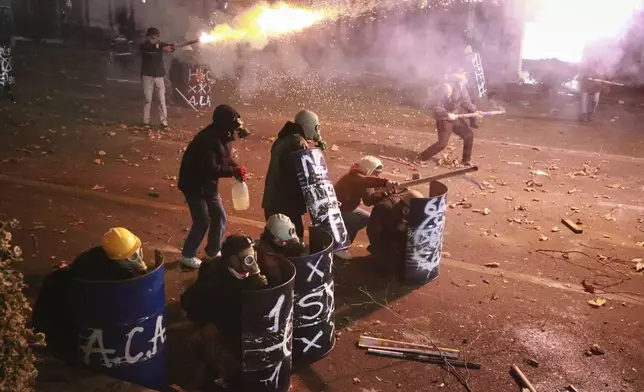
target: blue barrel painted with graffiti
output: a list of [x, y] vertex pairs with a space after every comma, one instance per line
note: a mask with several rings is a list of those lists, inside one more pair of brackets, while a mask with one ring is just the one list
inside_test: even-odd
[[334, 187], [328, 177], [328, 168], [322, 152], [318, 147], [294, 152], [290, 155], [296, 169], [298, 179], [313, 227], [321, 228], [331, 234], [334, 241], [333, 248], [334, 252], [348, 248], [351, 244], [348, 234], [340, 209], [340, 204], [337, 199]]
[[264, 252], [258, 248], [258, 263], [263, 272], [267, 273], [269, 282], [274, 281], [278, 275], [279, 283], [266, 289], [254, 290], [243, 290], [242, 295], [242, 385], [241, 392], [287, 392], [290, 388], [290, 380], [292, 367], [293, 315], [294, 285], [296, 273], [295, 268], [290, 261], [282, 257]]
[[293, 347], [293, 360], [295, 365], [305, 365], [318, 360], [332, 350], [335, 344], [335, 313], [333, 266], [333, 239], [330, 234], [319, 228], [309, 228], [310, 252], [311, 254], [299, 257], [288, 257], [296, 268], [295, 289]]
[[71, 294], [72, 310], [78, 333], [78, 350], [79, 360], [94, 370], [114, 378], [126, 381], [152, 389], [161, 390], [167, 388], [165, 351], [166, 333], [164, 317], [165, 302], [164, 281], [164, 267], [162, 255], [157, 250], [155, 268], [145, 275], [128, 280], [105, 282], [74, 279]]
[[407, 240], [404, 267], [404, 281], [412, 284], [421, 284], [433, 281], [439, 274], [439, 265], [441, 259], [445, 218], [446, 196], [448, 189], [443, 183], [435, 181], [430, 184], [430, 193], [429, 198], [414, 198], [410, 200], [409, 213], [407, 217]]

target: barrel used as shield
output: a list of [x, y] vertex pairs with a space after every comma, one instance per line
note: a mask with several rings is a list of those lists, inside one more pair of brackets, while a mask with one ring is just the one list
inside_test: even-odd
[[445, 214], [447, 187], [441, 182], [435, 181], [430, 184], [430, 198], [414, 198], [410, 199], [409, 213], [407, 217], [407, 237], [406, 254], [404, 266], [404, 280], [408, 283], [427, 283], [438, 277], [441, 257], [445, 222]]
[[333, 252], [348, 248], [351, 242], [340, 210], [340, 204], [337, 199], [334, 187], [328, 177], [328, 168], [321, 150], [316, 148], [294, 152], [291, 157], [295, 165], [299, 183], [306, 203], [308, 212], [313, 226], [324, 230], [331, 234], [334, 240]]
[[243, 291], [242, 301], [242, 392], [285, 392], [289, 390], [292, 365], [293, 310], [295, 268], [290, 261], [278, 256], [261, 252], [259, 256], [261, 270], [270, 270], [263, 265], [270, 264], [277, 267], [282, 283], [265, 289]]
[[164, 316], [165, 303], [163, 258], [160, 252], [156, 251], [156, 267], [147, 274], [131, 279], [119, 281], [91, 281], [74, 278], [71, 293], [72, 310], [78, 333], [79, 359], [94, 370], [112, 377], [152, 389], [161, 390], [167, 387], [165, 353], [166, 331]]
[[334, 347], [335, 341], [335, 312], [333, 270], [333, 258], [332, 251], [333, 239], [330, 234], [319, 228], [310, 228], [309, 234], [310, 246], [310, 254], [299, 257], [288, 257], [296, 269], [294, 315], [293, 350], [293, 358], [295, 365], [301, 365], [313, 362], [323, 357]]

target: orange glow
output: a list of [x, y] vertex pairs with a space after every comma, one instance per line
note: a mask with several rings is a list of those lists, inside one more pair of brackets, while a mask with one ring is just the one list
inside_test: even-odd
[[578, 63], [581, 59], [584, 47], [588, 44], [601, 39], [617, 37], [627, 28], [635, 11], [642, 8], [642, 0], [529, 0], [536, 9], [536, 13], [528, 16], [523, 44], [523, 59], [539, 59], [556, 58], [563, 61]]

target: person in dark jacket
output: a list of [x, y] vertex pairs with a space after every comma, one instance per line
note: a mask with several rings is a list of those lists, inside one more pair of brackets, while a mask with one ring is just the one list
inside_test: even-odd
[[[220, 386], [230, 385], [235, 390], [241, 374], [242, 312], [242, 291], [261, 289], [269, 286], [269, 278], [261, 273], [257, 260], [257, 253], [254, 248], [254, 241], [249, 237], [241, 235], [231, 235], [223, 242], [221, 257], [205, 261], [199, 271], [197, 281], [181, 295], [181, 306], [186, 312], [188, 320], [196, 324], [198, 330], [193, 339], [203, 366], [204, 376], [209, 381], [214, 380]], [[270, 284], [275, 285], [282, 283], [271, 279]]]
[[292, 161], [291, 153], [309, 148], [307, 141], [315, 141], [323, 150], [327, 145], [321, 140], [319, 118], [314, 112], [307, 110], [302, 110], [295, 117], [294, 122], [288, 121], [283, 127], [271, 148], [271, 157], [266, 177], [262, 205], [265, 215], [265, 219], [269, 219], [273, 215], [281, 213], [287, 216], [295, 226], [298, 238], [303, 238], [304, 230], [302, 216], [306, 211], [306, 205], [302, 191], [300, 187], [295, 166]]
[[473, 113], [480, 114], [475, 106], [471, 101], [469, 94], [466, 87], [467, 83], [467, 77], [465, 73], [449, 73], [446, 78], [447, 82], [437, 87], [434, 93], [433, 102], [434, 100], [433, 113], [437, 128], [438, 136], [438, 141], [430, 146], [419, 155], [418, 159], [424, 161], [428, 160], [446, 148], [448, 144], [452, 131], [463, 139], [463, 148], [462, 165], [471, 166], [471, 158], [473, 147], [474, 134], [471, 128], [478, 128], [477, 117], [470, 118], [469, 124], [463, 119], [457, 119], [454, 112], [460, 107], [468, 113]]
[[155, 87], [157, 91], [157, 97], [159, 101], [159, 111], [160, 121], [163, 128], [168, 128], [167, 115], [167, 110], [165, 98], [165, 70], [163, 56], [164, 53], [172, 53], [175, 49], [174, 45], [165, 43], [160, 41], [160, 33], [157, 28], [151, 27], [147, 30], [146, 37], [146, 41], [141, 45], [140, 50], [142, 58], [141, 70], [143, 90], [145, 99], [143, 111], [143, 121], [144, 125], [149, 125], [151, 104]]
[[0, 7], [0, 90], [5, 90], [3, 91], [12, 103], [16, 101], [13, 93], [14, 80], [13, 71], [13, 61], [12, 52], [15, 45], [11, 7]]
[[200, 244], [208, 231], [208, 242], [205, 249], [205, 259], [211, 259], [217, 257], [220, 253], [222, 236], [226, 226], [226, 216], [218, 189], [219, 178], [229, 178], [234, 176], [241, 181], [246, 179], [247, 170], [235, 162], [231, 155], [231, 143], [235, 138], [235, 132], [241, 138], [248, 136], [248, 132], [243, 127], [243, 122], [238, 111], [228, 105], [220, 105], [213, 111], [213, 122], [197, 134], [188, 146], [183, 156], [179, 172], [178, 187], [183, 193], [190, 210], [192, 221], [192, 226], [186, 239], [182, 253], [181, 264], [191, 268], [199, 268], [201, 261], [196, 255]]
[[77, 279], [96, 281], [120, 281], [134, 278], [147, 273], [148, 268], [143, 259], [141, 240], [126, 228], [112, 228], [103, 237], [101, 246], [92, 248], [82, 253], [69, 265], [63, 263], [46, 277], [36, 299], [33, 309], [32, 323], [35, 331], [45, 333], [47, 349], [53, 356], [69, 362], [75, 359], [78, 346], [76, 329], [69, 303], [73, 281]]

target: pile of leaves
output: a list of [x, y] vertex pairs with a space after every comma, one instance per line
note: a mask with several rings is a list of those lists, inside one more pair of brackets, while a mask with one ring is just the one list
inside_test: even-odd
[[12, 233], [8, 230], [17, 228], [19, 223], [15, 219], [7, 222], [0, 220], [0, 392], [10, 391], [15, 392], [34, 391], [37, 373], [34, 356], [31, 349], [33, 345], [43, 344], [45, 337], [41, 334], [35, 334], [28, 326], [28, 319], [31, 309], [27, 300], [23, 293], [24, 286], [23, 275], [14, 268], [16, 263], [21, 261], [22, 250], [17, 246], [12, 245]]

